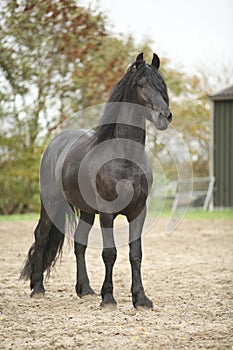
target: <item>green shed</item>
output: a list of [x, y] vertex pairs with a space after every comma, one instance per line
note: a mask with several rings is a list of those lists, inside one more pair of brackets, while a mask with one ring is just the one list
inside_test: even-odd
[[211, 154], [210, 175], [215, 178], [215, 182], [213, 194], [213, 206], [220, 208], [233, 207], [233, 85], [209, 97], [212, 102], [211, 131]]

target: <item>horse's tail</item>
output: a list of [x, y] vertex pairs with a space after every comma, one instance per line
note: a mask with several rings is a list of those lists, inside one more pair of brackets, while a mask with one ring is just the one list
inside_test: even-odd
[[[74, 213], [71, 209], [70, 213], [64, 212], [64, 207], [62, 206], [57, 213], [55, 221], [56, 225], [51, 221], [45, 211], [41, 216], [37, 226], [35, 230], [35, 237], [36, 241], [29, 250], [24, 267], [23, 268], [20, 275], [20, 279], [24, 279], [26, 280], [30, 278], [35, 260], [35, 249], [36, 243], [42, 242], [46, 232], [40, 232], [41, 220], [50, 220], [50, 225], [47, 241], [46, 245], [43, 250], [43, 272], [47, 270], [47, 278], [49, 278], [51, 267], [53, 267], [58, 259], [62, 254], [62, 249], [64, 241], [65, 233], [64, 235], [67, 214], [73, 216], [72, 221], [74, 218]], [[70, 222], [71, 217], [67, 218]], [[46, 218], [43, 217], [46, 216]]]
[[29, 250], [24, 267], [22, 269], [20, 275], [20, 279], [23, 279], [28, 280], [30, 278], [32, 271], [32, 267], [34, 263], [35, 247], [35, 243], [33, 243], [33, 244]]

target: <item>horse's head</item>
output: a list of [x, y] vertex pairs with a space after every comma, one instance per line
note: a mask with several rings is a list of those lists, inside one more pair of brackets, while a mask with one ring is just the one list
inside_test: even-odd
[[141, 53], [133, 64], [130, 68], [131, 74], [130, 82], [131, 88], [131, 95], [133, 100], [131, 102], [142, 105], [147, 108], [146, 118], [150, 120], [154, 124], [157, 129], [161, 130], [165, 130], [168, 126], [172, 119], [172, 114], [169, 108], [169, 100], [168, 96], [167, 89], [164, 79], [158, 70], [160, 65], [160, 59], [154, 52], [153, 57], [151, 64], [147, 64], [143, 59], [143, 53]]

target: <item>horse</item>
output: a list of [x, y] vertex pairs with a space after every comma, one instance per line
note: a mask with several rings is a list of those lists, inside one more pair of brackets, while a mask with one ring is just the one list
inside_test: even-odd
[[117, 252], [114, 236], [114, 219], [120, 214], [126, 217], [129, 225], [129, 257], [132, 275], [131, 287], [132, 303], [135, 308], [153, 308], [153, 302], [145, 295], [141, 274], [142, 251], [141, 236], [147, 210], [147, 199], [153, 181], [152, 172], [145, 149], [146, 130], [145, 125], [147, 119], [159, 130], [166, 130], [172, 120], [167, 89], [164, 79], [159, 70], [160, 60], [155, 52], [150, 65], [143, 58], [143, 53], [140, 53], [121, 79], [113, 88], [98, 126], [93, 130], [66, 130], [52, 140], [43, 154], [40, 170], [40, 184], [41, 206], [39, 221], [34, 231], [35, 241], [29, 250], [24, 267], [21, 272], [21, 278], [30, 279], [31, 297], [40, 298], [46, 293], [43, 282], [44, 272], [50, 273], [50, 269], [55, 263], [62, 251], [64, 239], [66, 215], [69, 211], [70, 218], [78, 213], [79, 219], [74, 235], [74, 251], [76, 258], [77, 270], [76, 293], [80, 297], [96, 294], [91, 287], [86, 268], [85, 254], [88, 243], [88, 235], [93, 225], [96, 214], [98, 214], [103, 240], [102, 258], [105, 265], [105, 276], [101, 291], [101, 308], [117, 306], [113, 293], [113, 269], [117, 256]]

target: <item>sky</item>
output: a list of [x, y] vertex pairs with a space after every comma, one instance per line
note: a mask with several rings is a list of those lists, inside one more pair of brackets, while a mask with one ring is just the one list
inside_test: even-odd
[[[213, 71], [220, 68], [223, 65], [229, 65], [233, 66], [233, 0], [127, 0], [98, 0], [100, 9], [107, 14], [112, 32], [116, 33], [132, 34], [138, 43], [145, 37], [150, 38], [153, 42], [153, 50], [160, 56], [164, 56], [170, 59], [173, 65], [182, 67], [185, 71], [194, 73], [197, 68], [206, 67]], [[81, 0], [82, 5], [88, 4], [89, 0]]]

